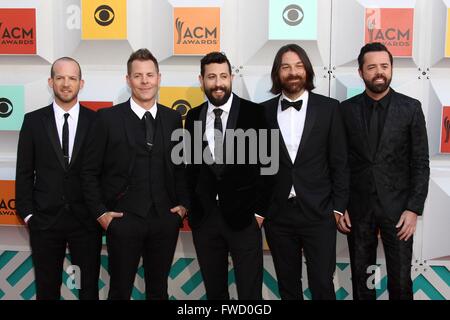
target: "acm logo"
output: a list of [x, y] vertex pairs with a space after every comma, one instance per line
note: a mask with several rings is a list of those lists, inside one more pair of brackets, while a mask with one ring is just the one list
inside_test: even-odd
[[15, 203], [15, 199], [13, 198], [11, 199], [0, 199], [0, 211], [1, 215], [14, 215], [15, 213], [16, 208]]
[[17, 216], [16, 211], [15, 186], [15, 181], [11, 180], [0, 180], [0, 225], [20, 225], [24, 222]]
[[443, 108], [442, 119], [441, 128], [442, 126], [441, 133], [441, 140], [440, 149], [441, 153], [450, 153], [450, 106], [444, 106]]
[[211, 51], [220, 51], [220, 8], [209, 7], [205, 8], [196, 7], [194, 8], [174, 8], [173, 14], [174, 20], [174, 54], [205, 54]]
[[389, 49], [394, 56], [412, 56], [413, 32], [413, 25], [414, 9], [410, 8], [366, 8], [365, 27], [365, 42], [381, 42]]
[[183, 28], [184, 22], [178, 16], [175, 21], [177, 33], [177, 44], [217, 44], [217, 26], [210, 30], [206, 27], [200, 26], [196, 26], [192, 28], [188, 27]]
[[34, 8], [9, 9], [0, 8], [0, 54], [36, 54], [36, 12]]

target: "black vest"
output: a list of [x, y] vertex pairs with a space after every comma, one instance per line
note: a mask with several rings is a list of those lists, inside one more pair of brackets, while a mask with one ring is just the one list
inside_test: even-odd
[[128, 177], [128, 183], [125, 194], [117, 201], [117, 211], [135, 214], [144, 217], [151, 212], [155, 214], [158, 212], [153, 209], [154, 199], [158, 197], [160, 192], [164, 190], [157, 190], [165, 185], [164, 180], [164, 164], [165, 158], [163, 150], [163, 144], [161, 120], [157, 113], [155, 121], [155, 130], [154, 145], [150, 153], [146, 147], [145, 134], [145, 126], [143, 120], [141, 120], [132, 112], [134, 133], [135, 143], [136, 141], [134, 162], [130, 177]]

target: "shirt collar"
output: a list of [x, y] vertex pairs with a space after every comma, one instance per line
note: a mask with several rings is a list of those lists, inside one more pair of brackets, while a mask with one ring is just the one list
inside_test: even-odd
[[208, 99], [208, 114], [210, 114], [212, 113], [214, 109], [219, 108], [223, 110], [223, 112], [228, 113], [230, 112], [231, 107], [234, 94], [231, 94], [230, 97], [226, 103], [221, 106], [217, 106], [213, 105]]
[[293, 100], [289, 98], [283, 93], [282, 93], [280, 97], [280, 101], [284, 99], [285, 99], [290, 102], [295, 102], [300, 100], [304, 100], [303, 104], [304, 103], [306, 102], [309, 96], [309, 92], [310, 91], [306, 90], [302, 93], [302, 95], [297, 98], [298, 99]]
[[148, 110], [145, 109], [140, 106], [134, 101], [132, 97], [130, 99], [130, 105], [133, 112], [137, 115], [139, 119], [142, 119], [146, 111], [149, 111], [155, 120], [157, 114], [158, 108], [156, 100], [155, 101], [152, 107]]
[[371, 106], [375, 103], [373, 102], [378, 102], [380, 107], [384, 108], [383, 109], [387, 108], [390, 102], [392, 94], [392, 89], [389, 89], [388, 93], [381, 99], [377, 101], [368, 96], [365, 90], [364, 92], [364, 96], [365, 102], [367, 106]]
[[69, 118], [73, 119], [76, 123], [77, 122], [80, 109], [80, 106], [78, 100], [76, 103], [69, 111], [66, 111], [55, 102], [57, 101], [54, 101], [53, 104], [53, 109], [56, 119], [63, 120], [64, 120], [64, 115], [65, 113], [69, 113]]

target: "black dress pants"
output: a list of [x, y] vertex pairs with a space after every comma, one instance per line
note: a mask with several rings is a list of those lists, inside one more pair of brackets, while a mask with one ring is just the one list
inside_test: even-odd
[[141, 256], [143, 260], [146, 300], [168, 300], [168, 278], [174, 255], [178, 238], [181, 219], [178, 214], [167, 212], [167, 214], [157, 215], [153, 207], [145, 218], [133, 214], [124, 212], [122, 217], [113, 219], [106, 232], [110, 281], [109, 300], [130, 300], [136, 274]]
[[262, 300], [263, 258], [262, 240], [261, 231], [257, 223], [256, 219], [247, 227], [241, 230], [232, 230], [226, 223], [223, 218], [219, 208], [216, 207], [200, 226], [192, 230], [193, 239], [206, 291], [207, 300], [229, 300], [228, 283], [228, 257], [230, 253], [233, 262], [234, 272], [238, 296], [239, 300]]
[[277, 278], [280, 296], [284, 300], [303, 300], [302, 275], [302, 250], [306, 260], [309, 289], [313, 300], [336, 300], [333, 280], [336, 264], [336, 225], [332, 211], [329, 216], [322, 218], [310, 218], [302, 212], [300, 207], [293, 201], [289, 201], [284, 212], [279, 212], [279, 216], [264, 223], [265, 232], [272, 255]]
[[376, 265], [376, 255], [378, 243], [378, 235], [380, 234], [384, 249], [386, 259], [387, 275], [387, 284], [390, 300], [412, 300], [413, 296], [411, 274], [411, 266], [413, 242], [413, 237], [409, 238], [408, 241], [400, 240], [397, 235], [398, 229], [395, 227], [399, 219], [386, 216], [379, 200], [376, 194], [372, 194], [369, 201], [370, 205], [368, 211], [363, 215], [357, 215], [361, 219], [351, 221], [352, 225], [351, 231], [348, 237], [348, 241], [350, 253], [352, 276], [353, 298], [356, 300], [376, 300], [376, 292], [375, 283], [378, 279], [374, 278], [374, 268]]
[[59, 300], [61, 295], [60, 291], [62, 282], [63, 263], [68, 246], [72, 265], [79, 267], [80, 274], [73, 277], [80, 276], [79, 283], [81, 287], [78, 293], [80, 300], [98, 300], [98, 286], [100, 267], [101, 237], [101, 230], [96, 228], [89, 230], [83, 225], [69, 212], [63, 212], [52, 226], [44, 230], [34, 228], [33, 223], [34, 216], [29, 219], [30, 237], [30, 242], [32, 253], [32, 259], [35, 273], [36, 295], [36, 300]]

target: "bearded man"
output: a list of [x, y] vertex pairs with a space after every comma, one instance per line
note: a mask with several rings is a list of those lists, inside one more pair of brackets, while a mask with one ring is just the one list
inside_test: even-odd
[[289, 44], [280, 48], [275, 57], [271, 73], [272, 83], [271, 91], [276, 97], [263, 103], [270, 129], [280, 129], [280, 159], [279, 170], [274, 179], [274, 187], [270, 205], [264, 223], [265, 234], [272, 254], [281, 298], [288, 300], [303, 300], [302, 278], [302, 250], [306, 260], [309, 287], [313, 300], [332, 300], [336, 299], [333, 280], [336, 263], [336, 222], [346, 209], [348, 197], [348, 182], [347, 149], [344, 129], [337, 100], [311, 92], [314, 88], [314, 72], [310, 61], [305, 51], [296, 44]]
[[373, 277], [379, 234], [383, 243], [386, 261], [388, 280], [389, 299], [413, 300], [411, 268], [413, 237], [416, 227], [417, 217], [422, 214], [428, 190], [429, 174], [429, 157], [427, 135], [424, 116], [419, 101], [394, 91], [390, 86], [392, 75], [393, 56], [382, 43], [369, 43], [362, 48], [358, 57], [359, 73], [365, 84], [365, 92], [341, 103], [341, 109], [348, 138], [350, 177], [350, 198], [348, 209], [338, 222], [338, 229], [348, 235], [352, 274], [353, 298], [359, 300], [376, 299], [375, 287], [369, 278]]
[[[191, 227], [194, 244], [208, 300], [228, 300], [228, 255], [232, 258], [238, 298], [245, 300], [262, 300], [263, 261], [262, 240], [260, 227], [267, 208], [271, 186], [261, 174], [261, 162], [249, 160], [255, 156], [253, 146], [259, 146], [259, 134], [267, 128], [263, 108], [259, 105], [241, 98], [232, 92], [232, 83], [233, 77], [230, 62], [224, 54], [219, 52], [211, 52], [201, 59], [200, 84], [207, 98], [206, 102], [191, 110], [187, 115], [185, 126], [192, 139], [185, 139], [190, 142], [191, 155], [198, 150], [202, 150], [201, 161], [189, 159], [187, 167], [189, 189], [192, 195], [192, 207], [188, 215], [189, 223]], [[255, 135], [257, 140], [250, 142], [248, 138], [244, 144], [231, 144], [239, 132], [243, 134]], [[200, 132], [204, 138], [197, 143], [195, 137], [196, 132]], [[230, 132], [237, 134], [233, 138]]]

